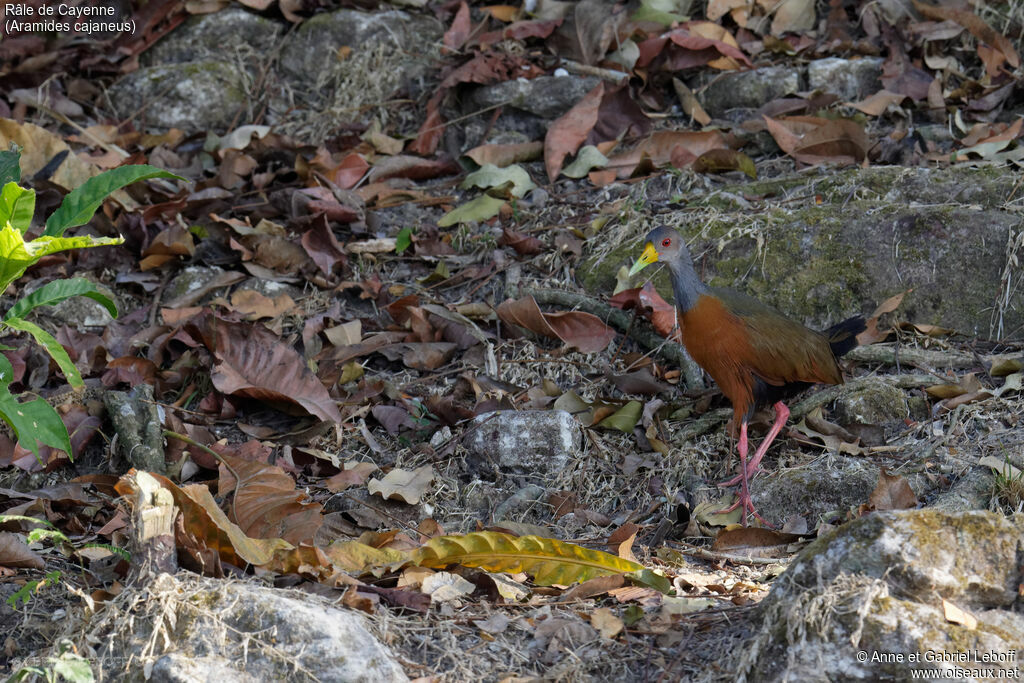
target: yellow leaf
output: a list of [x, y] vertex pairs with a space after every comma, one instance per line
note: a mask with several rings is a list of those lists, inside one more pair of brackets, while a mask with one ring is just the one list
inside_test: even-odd
[[596, 576], [642, 571], [643, 566], [601, 551], [592, 550], [556, 540], [534, 536], [517, 537], [506, 534], [484, 531], [458, 536], [441, 536], [430, 540], [422, 547], [412, 552], [412, 563], [425, 567], [440, 568], [453, 564], [479, 568], [492, 572], [526, 572], [532, 574], [537, 585], [567, 585], [588, 580]]

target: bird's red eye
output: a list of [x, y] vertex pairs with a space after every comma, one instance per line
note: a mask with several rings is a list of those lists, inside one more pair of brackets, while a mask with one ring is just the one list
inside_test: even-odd
[[662, 242], [662, 247], [667, 247], [671, 245], [671, 238], [665, 238]]

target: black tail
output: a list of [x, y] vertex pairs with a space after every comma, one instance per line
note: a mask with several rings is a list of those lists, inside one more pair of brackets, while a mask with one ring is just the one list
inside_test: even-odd
[[858, 345], [856, 336], [866, 330], [866, 320], [861, 316], [855, 316], [834, 325], [821, 333], [828, 341], [833, 354], [838, 358], [849, 352]]

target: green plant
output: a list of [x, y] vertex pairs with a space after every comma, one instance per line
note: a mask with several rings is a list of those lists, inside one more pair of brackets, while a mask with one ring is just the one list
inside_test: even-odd
[[[71, 249], [121, 244], [124, 239], [88, 236], [63, 237], [66, 229], [87, 223], [104, 200], [112, 193], [133, 182], [154, 178], [180, 178], [166, 171], [147, 165], [122, 166], [97, 175], [69, 193], [55, 212], [47, 219], [44, 232], [37, 239], [25, 240], [35, 209], [35, 191], [20, 187], [19, 151], [1, 151], [0, 156], [0, 294], [44, 256]], [[114, 303], [85, 278], [71, 278], [52, 281], [19, 299], [0, 319], [0, 326], [27, 333], [47, 350], [74, 389], [83, 386], [82, 378], [64, 349], [53, 336], [25, 317], [38, 306], [54, 305], [74, 296], [85, 296], [103, 305], [115, 317], [117, 313]], [[14, 370], [7, 358], [0, 354], [0, 416], [13, 430], [20, 445], [40, 457], [38, 442], [64, 451], [71, 457], [72, 453], [67, 430], [54, 408], [41, 398], [21, 402], [9, 390]], [[0, 346], [0, 351], [12, 349]]]
[[62, 680], [74, 683], [92, 683], [95, 679], [89, 661], [76, 652], [74, 646], [70, 641], [65, 640], [60, 643], [57, 656], [48, 656], [45, 668], [30, 666], [23, 667], [16, 672], [7, 680], [12, 683], [22, 681], [31, 676], [40, 676], [49, 683], [55, 683]]
[[1020, 511], [1024, 505], [1024, 472], [1017, 470], [1007, 461], [1002, 472], [996, 472], [993, 482], [994, 494], [997, 500], [1010, 512]]

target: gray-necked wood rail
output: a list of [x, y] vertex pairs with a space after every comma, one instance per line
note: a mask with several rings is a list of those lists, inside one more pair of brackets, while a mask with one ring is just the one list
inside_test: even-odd
[[[733, 405], [734, 423], [739, 425], [738, 450], [741, 470], [739, 476], [720, 484], [725, 487], [741, 483], [740, 499], [724, 513], [742, 505], [745, 525], [748, 512], [767, 525], [756, 512], [749, 493], [748, 483], [773, 440], [777, 437], [789, 416], [784, 400], [815, 383], [838, 384], [844, 381], [836, 358], [857, 346], [856, 335], [865, 329], [865, 320], [861, 316], [852, 317], [820, 333], [789, 319], [773, 308], [745, 294], [728, 289], [708, 287], [699, 278], [683, 238], [672, 228], [658, 227], [648, 234], [643, 252], [629, 272], [632, 276], [653, 262], [665, 262], [669, 269], [683, 342], [692, 359], [709, 374]], [[748, 464], [748, 423], [758, 406], [774, 404], [775, 419], [767, 435]]]

